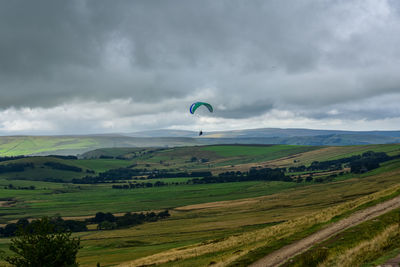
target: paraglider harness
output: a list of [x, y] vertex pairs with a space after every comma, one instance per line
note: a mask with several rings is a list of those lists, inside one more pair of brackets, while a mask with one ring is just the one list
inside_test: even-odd
[[[191, 114], [195, 114], [195, 111], [201, 106], [205, 106], [209, 111], [210, 112], [212, 113], [213, 112], [213, 108], [209, 103], [203, 102], [196, 102], [194, 103], [190, 106], [189, 110]], [[204, 135], [203, 134], [202, 130], [200, 130], [199, 135], [200, 136]]]

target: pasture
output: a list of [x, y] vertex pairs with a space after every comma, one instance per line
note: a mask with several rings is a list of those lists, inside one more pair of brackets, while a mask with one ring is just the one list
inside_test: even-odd
[[[94, 230], [73, 234], [81, 237], [83, 246], [78, 256], [82, 266], [92, 266], [100, 262], [102, 267], [134, 260], [148, 264], [146, 257], [165, 258], [164, 266], [194, 266], [204, 266], [214, 262], [244, 262], [255, 260], [258, 256], [248, 252], [255, 250], [265, 252], [292, 240], [304, 236], [332, 220], [336, 216], [354, 211], [355, 207], [397, 193], [400, 175], [400, 160], [396, 159], [381, 164], [380, 168], [361, 174], [345, 173], [325, 183], [305, 182], [255, 181], [202, 184], [183, 184], [191, 177], [162, 178], [143, 180], [153, 183], [157, 181], [182, 184], [157, 187], [126, 189], [111, 189], [112, 183], [90, 184], [70, 184], [70, 179], [86, 175], [85, 171], [79, 173], [50, 169], [42, 164], [50, 158], [36, 157], [3, 162], [1, 164], [13, 162], [33, 162], [39, 167], [18, 173], [4, 173], [0, 175], [1, 223], [5, 224], [22, 218], [60, 215], [64, 217], [85, 218], [100, 211], [116, 213], [169, 210], [171, 218], [123, 229], [98, 231]], [[150, 149], [129, 159], [105, 159], [101, 158], [70, 160], [52, 158], [51, 160], [93, 171], [97, 174], [106, 170], [131, 167], [138, 168], [176, 170], [196, 170], [206, 168], [214, 173], [235, 168], [230, 164], [242, 157], [247, 168], [260, 165], [292, 166], [298, 164], [293, 162], [294, 158], [302, 163], [357, 154], [371, 150], [383, 151], [393, 155], [399, 154], [400, 145], [378, 145], [377, 146], [335, 147], [257, 146], [228, 146], [186, 147], [156, 150]], [[42, 174], [38, 171], [65, 178], [63, 183], [36, 181]], [[300, 223], [299, 218], [309, 218], [331, 208], [336, 210], [324, 219]], [[279, 229], [286, 241], [275, 241], [266, 236], [270, 229]], [[110, 151], [115, 157], [132, 154], [131, 150]], [[245, 241], [260, 232], [265, 239], [252, 242]], [[0, 238], [0, 248], [6, 251], [10, 239]], [[181, 259], [172, 258], [175, 252], [177, 248], [184, 253]], [[34, 186], [34, 190], [7, 188], [11, 182], [15, 188]], [[219, 247], [213, 253], [207, 247]], [[196, 160], [207, 157], [207, 163]], [[20, 180], [21, 177], [34, 179]]]

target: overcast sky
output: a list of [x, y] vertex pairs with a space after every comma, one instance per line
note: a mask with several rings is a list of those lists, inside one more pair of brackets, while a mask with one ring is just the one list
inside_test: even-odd
[[[72, 134], [128, 132], [165, 128], [208, 131], [268, 127], [359, 130], [400, 130], [400, 2], [396, 0], [317, 0], [313, 1], [293, 0], [210, 0], [108, 1], [104, 0], [78, 1], [27, 1], [0, 1], [0, 135], [17, 134]], [[192, 116], [187, 109], [194, 101], [205, 101], [214, 105], [215, 113]]]

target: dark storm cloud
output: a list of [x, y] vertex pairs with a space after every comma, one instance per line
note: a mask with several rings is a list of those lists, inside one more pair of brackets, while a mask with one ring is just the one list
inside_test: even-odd
[[[91, 101], [100, 102], [131, 98], [133, 106], [153, 105], [169, 99], [174, 103], [185, 105], [185, 101], [206, 100], [222, 108], [215, 114], [227, 118], [242, 118], [258, 116], [273, 109], [284, 109], [315, 118], [322, 118], [337, 105], [350, 105], [382, 94], [399, 93], [400, 78], [398, 78], [400, 58], [399, 4], [395, 1], [239, 1], [210, 0], [206, 1], [175, 0], [171, 1], [106, 1], [102, 0], [82, 1], [14, 1], [0, 2], [0, 109], [15, 107], [52, 107], [66, 103]], [[398, 114], [390, 110], [382, 110], [379, 116]], [[335, 116], [346, 116], [345, 112], [338, 112]], [[167, 109], [174, 110], [174, 104], [169, 104]]]

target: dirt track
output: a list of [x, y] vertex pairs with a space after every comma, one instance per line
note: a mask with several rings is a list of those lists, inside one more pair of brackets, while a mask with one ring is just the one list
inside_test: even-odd
[[305, 238], [265, 256], [265, 257], [250, 265], [252, 267], [261, 267], [278, 266], [284, 263], [291, 258], [300, 253], [308, 249], [317, 243], [321, 242], [334, 235], [350, 227], [383, 214], [393, 209], [400, 207], [400, 196], [377, 205], [355, 213], [351, 215], [351, 216], [340, 221], [332, 224], [325, 228]]

